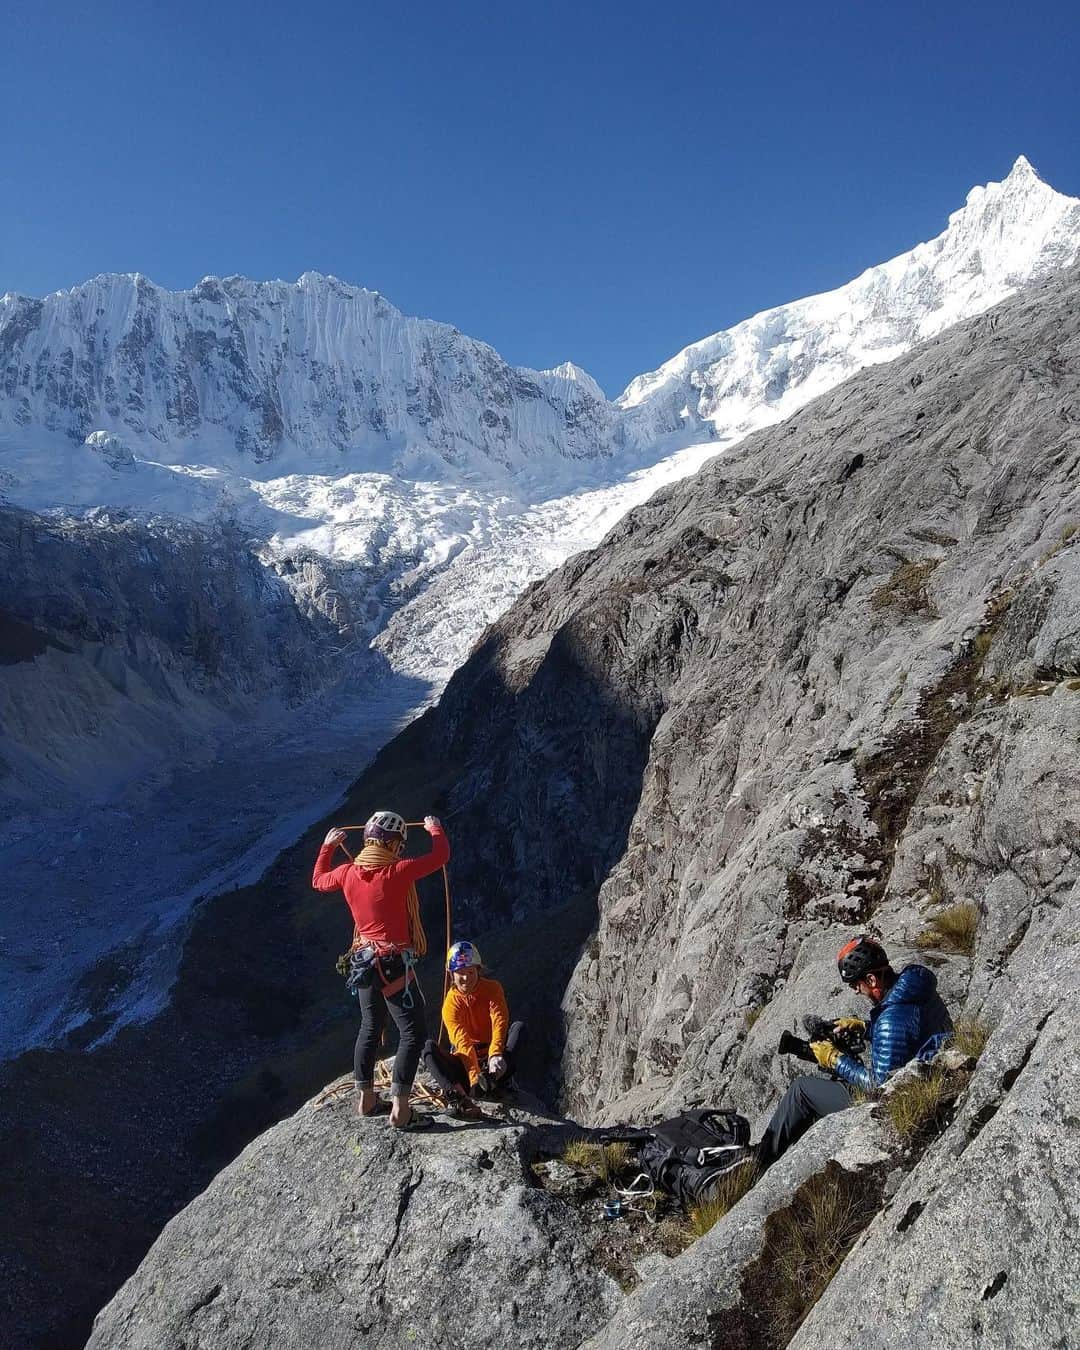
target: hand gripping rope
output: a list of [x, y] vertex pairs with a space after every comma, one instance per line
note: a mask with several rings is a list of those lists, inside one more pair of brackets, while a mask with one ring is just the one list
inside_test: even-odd
[[[448, 951], [451, 944], [452, 918], [451, 895], [447, 867], [445, 863], [441, 869], [444, 887], [445, 921], [445, 945], [444, 950]], [[406, 966], [406, 992], [411, 993], [408, 977], [409, 970], [414, 963], [414, 958], [403, 953]], [[348, 825], [338, 827], [348, 832], [363, 831], [366, 825]], [[449, 972], [444, 969], [443, 992], [444, 1001], [449, 989]], [[338, 845], [351, 861], [355, 861], [355, 855], [351, 853], [344, 843], [339, 841]], [[443, 1045], [445, 1037], [445, 1028], [440, 1019], [439, 1044]], [[406, 822], [406, 828], [422, 828], [423, 821]]]

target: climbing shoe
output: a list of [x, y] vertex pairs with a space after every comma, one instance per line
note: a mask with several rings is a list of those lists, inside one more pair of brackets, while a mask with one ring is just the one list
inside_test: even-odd
[[434, 1123], [431, 1115], [414, 1110], [407, 1124], [394, 1126], [391, 1122], [391, 1127], [403, 1133], [418, 1132], [431, 1128]]
[[447, 1108], [447, 1114], [457, 1119], [466, 1120], [477, 1120], [484, 1119], [484, 1113], [480, 1106], [475, 1102], [463, 1097], [456, 1097]]

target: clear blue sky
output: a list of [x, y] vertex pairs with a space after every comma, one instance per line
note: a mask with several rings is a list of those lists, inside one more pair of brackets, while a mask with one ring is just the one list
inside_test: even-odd
[[950, 0], [946, 3], [637, 3], [371, 3], [124, 0], [0, 0], [0, 289], [41, 295], [105, 271], [141, 271], [167, 287], [188, 287], [207, 274], [294, 278], [312, 268], [379, 290], [402, 309], [453, 323], [520, 365], [578, 360], [611, 392], [690, 342], [764, 307], [833, 286], [939, 230], [973, 184], [1003, 177], [1021, 151], [1056, 188], [1080, 196], [1080, 46], [1075, 4]]

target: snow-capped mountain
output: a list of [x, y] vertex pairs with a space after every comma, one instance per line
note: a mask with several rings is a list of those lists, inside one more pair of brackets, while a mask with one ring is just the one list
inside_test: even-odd
[[[168, 293], [140, 276], [108, 276], [38, 301], [8, 294], [0, 303], [0, 501], [50, 518], [49, 529], [15, 519], [0, 543], [14, 555], [70, 517], [63, 568], [0, 557], [7, 583], [0, 592], [0, 780], [0, 867], [12, 892], [38, 890], [43, 802], [70, 803], [89, 780], [118, 794], [74, 815], [57, 805], [47, 828], [59, 838], [78, 828], [81, 872], [57, 897], [79, 889], [87, 920], [70, 928], [64, 987], [116, 943], [116, 932], [139, 938], [145, 1012], [168, 984], [169, 962], [152, 963], [199, 894], [249, 878], [331, 801], [400, 723], [436, 695], [480, 633], [527, 585], [599, 539], [632, 507], [753, 429], [778, 421], [864, 366], [888, 360], [1080, 257], [1080, 202], [1053, 191], [1021, 157], [1005, 181], [973, 189], [942, 234], [832, 292], [769, 310], [689, 347], [610, 402], [587, 373], [569, 362], [545, 373], [511, 368], [490, 348], [445, 325], [404, 316], [379, 295], [310, 273], [295, 283], [207, 279], [189, 292]], [[67, 925], [65, 912], [44, 927], [16, 905], [0, 945], [0, 985], [15, 989], [0, 1050], [35, 1042], [87, 1016], [83, 1003], [38, 979], [28, 1000], [25, 972], [42, 969], [41, 935]], [[84, 592], [105, 559], [114, 578], [147, 571], [145, 623], [129, 604], [120, 624], [108, 625], [109, 584]], [[261, 563], [228, 593], [189, 563], [168, 577], [168, 559], [204, 549], [208, 568], [227, 566], [224, 539]], [[229, 635], [269, 628], [287, 635], [260, 685], [238, 669], [249, 656]], [[139, 738], [98, 772], [125, 721], [125, 699], [138, 704]], [[292, 669], [306, 631], [317, 633], [321, 667], [298, 682]], [[133, 875], [132, 843], [150, 835], [159, 842]], [[148, 548], [140, 530], [182, 539], [183, 547]], [[180, 724], [193, 739], [181, 766], [171, 763]], [[199, 693], [194, 717], [176, 691], [186, 685]], [[34, 742], [37, 725], [49, 728], [47, 754]], [[232, 608], [218, 622], [219, 592]]]
[[779, 420], [865, 366], [893, 360], [917, 343], [993, 306], [1018, 289], [1072, 263], [1080, 254], [1080, 200], [1059, 194], [1041, 180], [1026, 158], [1020, 155], [1005, 181], [972, 188], [964, 207], [951, 215], [946, 229], [934, 239], [867, 271], [839, 289], [767, 310], [685, 348], [657, 370], [636, 377], [616, 402], [633, 417], [634, 436], [639, 442], [680, 431], [730, 438]]
[[190, 291], [170, 293], [140, 275], [106, 275], [41, 300], [10, 294], [0, 299], [0, 359], [3, 369], [0, 435], [19, 441], [53, 436], [72, 444], [104, 431], [161, 460], [340, 472], [355, 467], [437, 475], [449, 469], [478, 471], [485, 477], [539, 460], [578, 460], [609, 452], [615, 417], [597, 384], [570, 361], [549, 372], [512, 368], [490, 347], [445, 324], [404, 316], [381, 295], [311, 272], [294, 284], [208, 277]]

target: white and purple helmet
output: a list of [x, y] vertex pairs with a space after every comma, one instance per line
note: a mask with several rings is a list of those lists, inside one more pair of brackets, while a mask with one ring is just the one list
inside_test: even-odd
[[407, 832], [406, 822], [400, 815], [391, 811], [375, 811], [367, 821], [364, 828], [364, 840], [385, 844], [399, 841], [404, 842]]

